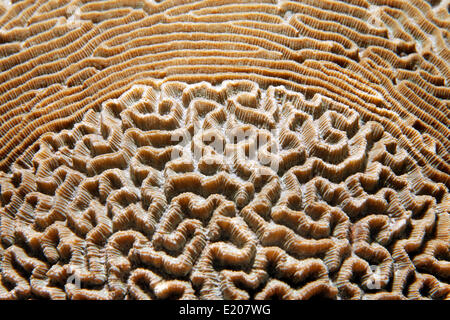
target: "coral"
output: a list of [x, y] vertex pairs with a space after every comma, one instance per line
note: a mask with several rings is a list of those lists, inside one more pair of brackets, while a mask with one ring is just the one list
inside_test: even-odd
[[334, 299], [450, 299], [450, 109], [448, 29], [448, 2], [367, 0], [327, 1], [199, 1], [113, 1], [95, 2], [23, 0], [0, 8], [0, 299], [309, 299], [315, 297]]

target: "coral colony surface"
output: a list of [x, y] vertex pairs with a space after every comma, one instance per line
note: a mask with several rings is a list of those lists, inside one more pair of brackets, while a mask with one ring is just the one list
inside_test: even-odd
[[80, 1], [0, 1], [0, 299], [297, 299], [450, 299], [450, 29], [449, 0], [305, 0], [299, 1], [251, 0]]

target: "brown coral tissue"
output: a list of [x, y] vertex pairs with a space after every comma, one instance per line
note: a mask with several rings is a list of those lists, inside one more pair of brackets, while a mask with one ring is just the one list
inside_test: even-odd
[[450, 299], [450, 0], [192, 0], [1, 0], [0, 13], [0, 299], [295, 299], [325, 298], [338, 300], [415, 299]]

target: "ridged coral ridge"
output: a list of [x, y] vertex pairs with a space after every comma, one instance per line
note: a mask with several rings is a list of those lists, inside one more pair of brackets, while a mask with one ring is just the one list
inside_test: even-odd
[[450, 104], [449, 1], [358, 0], [252, 1], [45, 1], [22, 0], [0, 6], [0, 299], [309, 299], [315, 297], [334, 299], [450, 299]]

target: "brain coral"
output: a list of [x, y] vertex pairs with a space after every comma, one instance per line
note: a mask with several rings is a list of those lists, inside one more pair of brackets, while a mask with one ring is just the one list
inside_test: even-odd
[[449, 0], [304, 0], [300, 1], [268, 0], [175, 0], [155, 1], [23, 0], [0, 3], [0, 299], [308, 299], [314, 297], [337, 299], [450, 299], [450, 31]]

